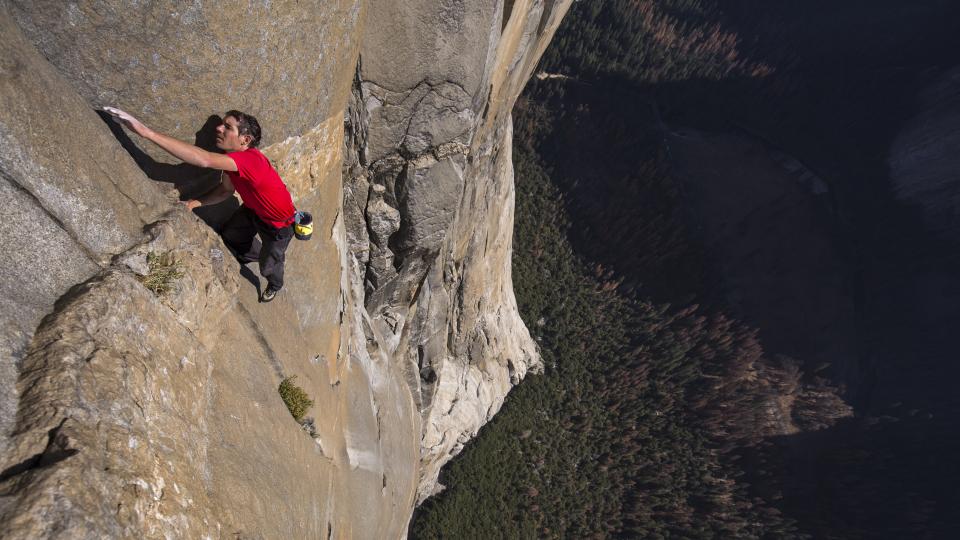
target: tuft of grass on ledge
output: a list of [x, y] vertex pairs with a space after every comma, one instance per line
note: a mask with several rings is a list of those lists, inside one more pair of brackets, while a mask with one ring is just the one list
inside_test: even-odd
[[182, 277], [184, 273], [180, 263], [173, 257], [172, 253], [168, 252], [160, 254], [151, 251], [147, 256], [148, 270], [148, 274], [144, 276], [138, 276], [139, 281], [148, 289], [157, 296], [164, 296], [172, 290], [176, 281]]
[[295, 375], [285, 378], [280, 384], [278, 390], [281, 397], [294, 419], [300, 423], [307, 411], [314, 403], [306, 392], [292, 381], [297, 377]]

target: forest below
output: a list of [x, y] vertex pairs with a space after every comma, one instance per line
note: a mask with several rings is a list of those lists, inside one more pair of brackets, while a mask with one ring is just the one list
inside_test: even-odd
[[[501, 411], [440, 477], [447, 490], [421, 505], [410, 526], [411, 538], [603, 538], [948, 538], [960, 532], [955, 506], [958, 403], [950, 387], [960, 374], [950, 354], [960, 303], [957, 245], [929, 230], [918, 209], [897, 200], [889, 183], [888, 148], [912, 113], [918, 91], [958, 63], [960, 7], [949, 1], [768, 3], [759, 0], [594, 0], [575, 3], [540, 65], [544, 77], [532, 80], [514, 110], [515, 216], [513, 281], [522, 316], [540, 346], [547, 369], [513, 389]], [[838, 284], [829, 289], [798, 271], [781, 271], [766, 290], [758, 278], [770, 269], [743, 270], [716, 244], [715, 223], [724, 223], [716, 198], [733, 179], [720, 170], [714, 192], [692, 185], [680, 146], [693, 129], [707, 140], [737, 140], [815, 172], [823, 188], [791, 196], [816, 219], [807, 240], [781, 236], [783, 223], [771, 223], [767, 238], [740, 231], [730, 243], [751, 241], [750, 251], [803, 265], [803, 253], [827, 253]], [[724, 194], [749, 211], [751, 184], [741, 179], [741, 192]], [[837, 295], [826, 307], [805, 305], [801, 299]], [[931, 275], [941, 276], [942, 288], [924, 292]]]

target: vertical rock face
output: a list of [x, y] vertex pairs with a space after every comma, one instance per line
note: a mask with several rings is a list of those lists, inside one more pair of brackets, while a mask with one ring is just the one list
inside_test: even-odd
[[567, 3], [515, 2], [511, 7], [501, 2], [439, 2], [420, 0], [412, 3], [372, 2], [367, 25], [384, 31], [365, 34], [351, 110], [345, 212], [355, 264], [354, 286], [363, 288], [365, 305], [393, 360], [405, 369], [422, 415], [420, 500], [436, 491], [438, 470], [499, 409], [509, 388], [541, 364], [536, 348], [518, 314], [510, 278], [513, 213], [510, 109], [567, 7]]
[[954, 242], [960, 239], [960, 183], [956, 172], [960, 163], [960, 157], [955, 150], [960, 142], [960, 136], [955, 128], [960, 115], [960, 68], [955, 67], [944, 74], [920, 93], [917, 100], [915, 116], [907, 121], [891, 145], [888, 160], [894, 191], [899, 199], [919, 207], [930, 230]]
[[[12, 537], [92, 536], [183, 537], [346, 536], [401, 537], [415, 502], [436, 491], [438, 470], [499, 409], [508, 390], [539, 365], [538, 353], [517, 312], [510, 276], [513, 199], [510, 108], [570, 2], [560, 1], [345, 0], [336, 2], [256, 2], [225, 9], [220, 4], [164, 2], [120, 6], [105, 0], [60, 3], [10, 1], [0, 9], [0, 187], [7, 195], [8, 217], [0, 228], [2, 244], [0, 380], [0, 527]], [[290, 187], [297, 205], [316, 217], [314, 240], [296, 243], [288, 254], [288, 285], [276, 301], [262, 305], [213, 230], [172, 203], [176, 193], [146, 175], [92, 109], [109, 103], [125, 107], [153, 127], [183, 139], [198, 138], [208, 116], [233, 107], [258, 115], [265, 130], [264, 150]], [[275, 390], [281, 379], [292, 374], [313, 399], [313, 437], [288, 415]], [[157, 296], [141, 284], [160, 253], [180, 268], [167, 294]], [[138, 139], [131, 141], [156, 159], [167, 159]]]
[[75, 91], [91, 105], [114, 105], [151, 120], [152, 126], [167, 133], [192, 134], [209, 114], [223, 113], [224, 107], [255, 111], [270, 122], [264, 145], [304, 133], [342, 108], [358, 34], [362, 30], [360, 18], [363, 4], [360, 0], [317, 2], [243, 0], [226, 6], [217, 2], [165, 0], [130, 4], [108, 0], [80, 0], [65, 4], [55, 0], [14, 0], [9, 3], [10, 12], [39, 51], [69, 80]]
[[94, 113], [22, 35], [16, 25], [4, 14], [0, 19], [0, 47], [3, 51], [0, 69], [0, 187], [5, 197], [5, 214], [0, 227], [4, 247], [0, 262], [4, 271], [0, 284], [0, 422], [0, 454], [4, 448], [5, 435], [11, 430], [18, 401], [14, 390], [18, 364], [24, 357], [31, 335], [43, 316], [52, 310], [55, 302], [71, 286], [86, 280], [108, 263], [112, 256], [128, 249], [141, 238], [144, 224], [156, 221], [167, 205], [161, 190], [148, 181]]

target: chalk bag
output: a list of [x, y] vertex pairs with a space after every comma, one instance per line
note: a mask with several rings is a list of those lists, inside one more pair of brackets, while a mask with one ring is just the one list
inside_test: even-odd
[[313, 230], [313, 222], [312, 215], [308, 212], [298, 210], [295, 215], [295, 222], [294, 227], [295, 237], [299, 240], [308, 240], [311, 238]]

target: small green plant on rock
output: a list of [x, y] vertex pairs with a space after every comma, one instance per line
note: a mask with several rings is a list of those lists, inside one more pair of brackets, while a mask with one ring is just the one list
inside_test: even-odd
[[184, 273], [179, 262], [174, 259], [172, 253], [168, 252], [160, 254], [151, 251], [147, 256], [148, 272], [146, 276], [138, 276], [138, 278], [143, 285], [157, 296], [162, 296], [170, 292], [173, 288], [175, 281], [183, 277]]
[[306, 392], [292, 381], [297, 377], [295, 375], [285, 378], [280, 384], [278, 390], [282, 399], [293, 417], [297, 422], [301, 422], [306, 412], [314, 403]]

